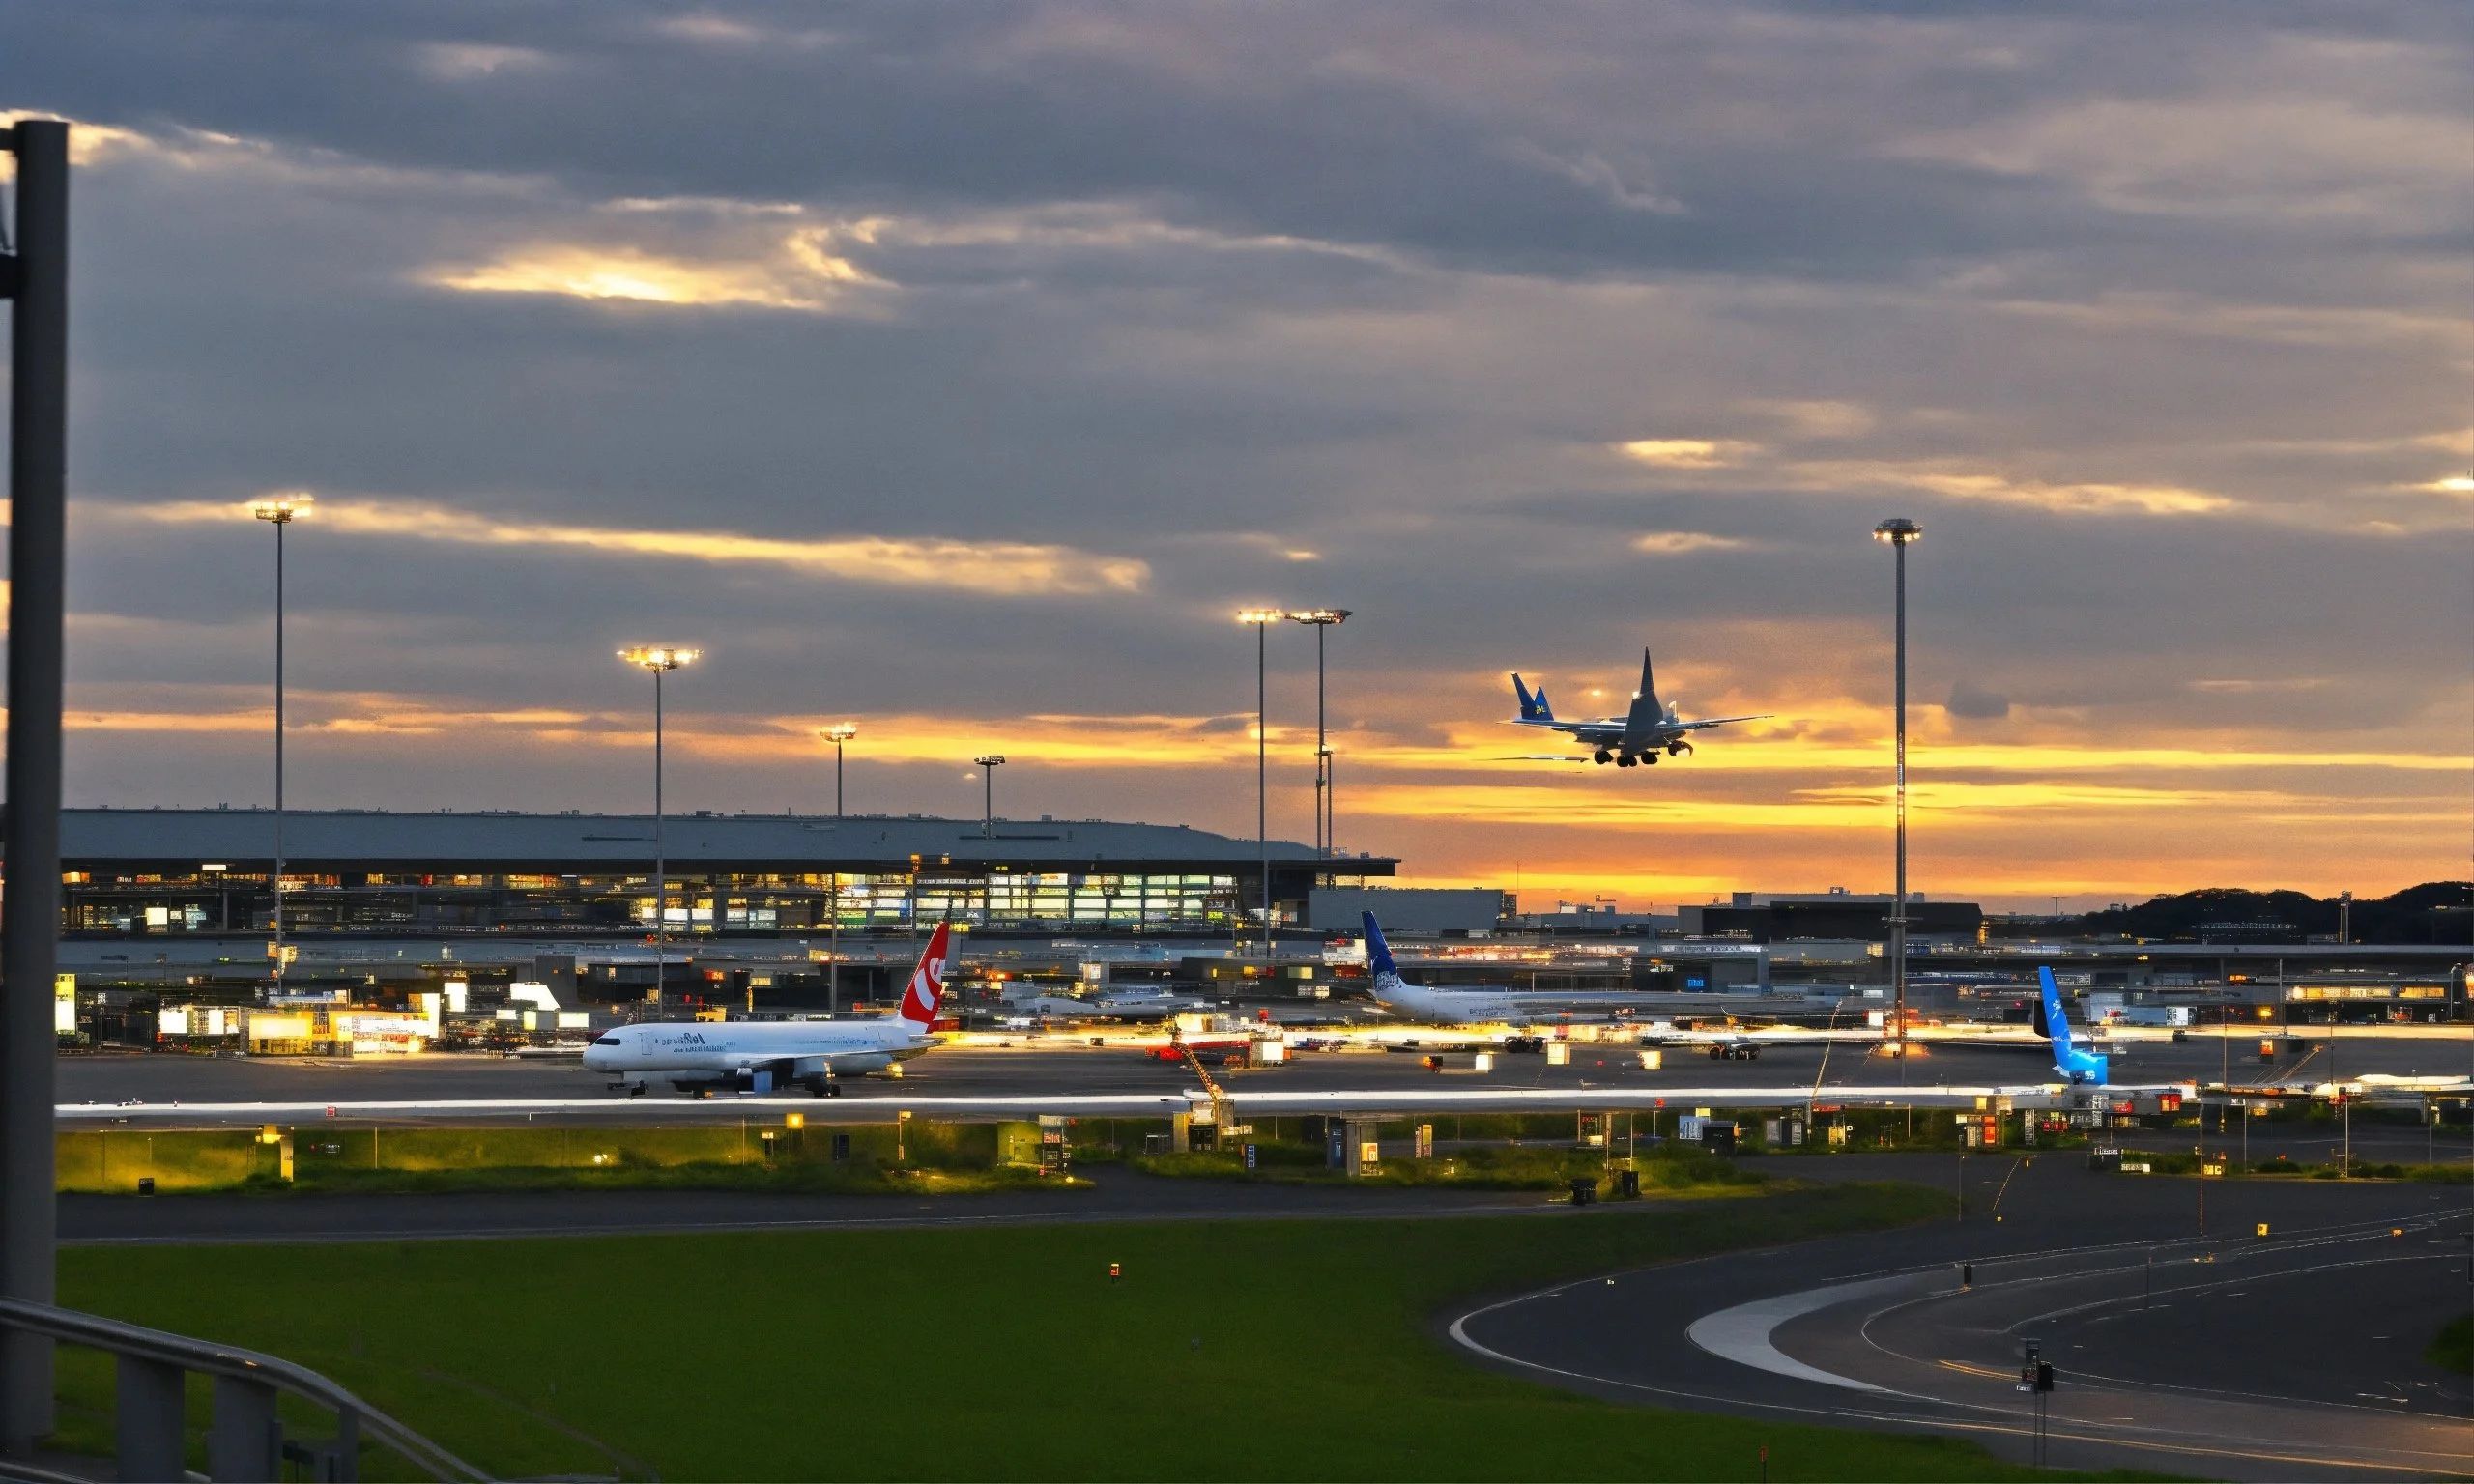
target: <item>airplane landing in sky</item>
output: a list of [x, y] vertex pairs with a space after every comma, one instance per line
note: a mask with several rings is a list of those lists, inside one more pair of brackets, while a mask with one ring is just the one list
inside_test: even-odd
[[[1640, 684], [1626, 717], [1563, 721], [1555, 717], [1543, 686], [1531, 691], [1516, 671], [1511, 678], [1520, 712], [1511, 724], [1563, 733], [1589, 750], [1588, 758], [1600, 765], [1611, 762], [1624, 767], [1656, 762], [1661, 755], [1678, 757], [1693, 751], [1690, 734], [1721, 726], [1768, 718], [1768, 714], [1689, 720], [1682, 718], [1676, 705], [1661, 702], [1655, 689], [1651, 651], [1645, 647]], [[1517, 760], [1580, 761], [1581, 757], [1558, 755]]]

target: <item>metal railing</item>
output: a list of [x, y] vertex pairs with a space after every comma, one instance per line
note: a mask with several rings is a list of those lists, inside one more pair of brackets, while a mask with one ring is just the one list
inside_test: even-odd
[[[180, 1481], [189, 1476], [186, 1467], [185, 1407], [186, 1375], [194, 1372], [214, 1378], [207, 1477], [212, 1480], [274, 1484], [288, 1461], [316, 1480], [357, 1481], [360, 1440], [364, 1435], [398, 1453], [436, 1479], [488, 1481], [491, 1476], [370, 1406], [328, 1377], [278, 1357], [32, 1301], [0, 1298], [0, 1329], [18, 1330], [110, 1353], [116, 1359], [116, 1461], [119, 1479]], [[285, 1392], [334, 1413], [337, 1430], [332, 1441], [285, 1441], [276, 1407]]]

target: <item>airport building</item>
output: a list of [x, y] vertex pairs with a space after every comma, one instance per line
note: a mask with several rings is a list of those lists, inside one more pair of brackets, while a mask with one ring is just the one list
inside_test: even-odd
[[[1845, 939], [1886, 940], [1894, 897], [1890, 894], [1860, 894], [1837, 889], [1815, 894], [1735, 891], [1729, 902], [1680, 906], [1680, 927], [1689, 936], [1738, 937], [1768, 944], [1799, 939]], [[1969, 941], [1981, 937], [1985, 918], [1976, 902], [1927, 901], [1920, 893], [1910, 893], [1907, 912], [1910, 941], [1919, 945], [1936, 939]]]
[[[668, 878], [667, 925], [675, 937], [893, 929], [951, 918], [986, 930], [1223, 934], [1259, 910], [1262, 871], [1258, 842], [1176, 825], [1056, 819], [978, 821], [912, 815], [794, 816], [696, 813], [664, 820], [659, 842]], [[282, 817], [287, 935], [513, 933], [643, 935], [654, 926], [654, 820], [647, 815], [291, 811]], [[263, 932], [272, 925], [275, 816], [266, 810], [86, 809], [63, 812], [64, 933], [72, 936], [168, 937]], [[1281, 921], [1301, 923], [1315, 886], [1393, 876], [1397, 860], [1361, 855], [1319, 862], [1306, 843], [1270, 842], [1271, 899]]]

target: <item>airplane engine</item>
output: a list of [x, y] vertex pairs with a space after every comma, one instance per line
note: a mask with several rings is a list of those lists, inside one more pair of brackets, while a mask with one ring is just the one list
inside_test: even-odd
[[885, 1071], [894, 1066], [895, 1060], [890, 1054], [877, 1052], [831, 1056], [831, 1074], [836, 1077], [851, 1077]]
[[812, 1096], [820, 1097], [838, 1096], [841, 1090], [833, 1084], [831, 1059], [823, 1056], [808, 1056], [791, 1059], [784, 1064], [781, 1080], [785, 1085], [802, 1087]]

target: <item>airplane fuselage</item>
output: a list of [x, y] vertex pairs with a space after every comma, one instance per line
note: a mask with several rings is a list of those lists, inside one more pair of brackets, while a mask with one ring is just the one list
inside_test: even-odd
[[663, 1085], [688, 1092], [728, 1086], [761, 1093], [797, 1085], [823, 1096], [835, 1079], [878, 1072], [934, 1047], [933, 1038], [905, 1021], [889, 1018], [860, 1021], [711, 1022], [659, 1022], [621, 1027], [604, 1034], [585, 1049], [585, 1068], [607, 1073], [633, 1094]]
[[1693, 751], [1687, 735], [1694, 728], [1681, 725], [1659, 725], [1644, 729], [1640, 735], [1628, 738], [1626, 723], [1620, 718], [1595, 722], [1555, 722], [1521, 719], [1515, 725], [1559, 732], [1591, 750], [1597, 762], [1630, 766], [1641, 763], [1654, 764], [1660, 756], [1678, 756]]
[[653, 1022], [618, 1027], [595, 1039], [584, 1051], [584, 1067], [615, 1076], [617, 1086], [631, 1096], [661, 1087], [700, 1094], [725, 1088], [761, 1095], [797, 1085], [820, 1097], [837, 1092], [836, 1080], [888, 1070], [935, 1044], [929, 1032], [935, 1019], [951, 954], [951, 924], [939, 924], [923, 952], [894, 1015], [858, 1020]]

